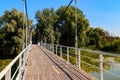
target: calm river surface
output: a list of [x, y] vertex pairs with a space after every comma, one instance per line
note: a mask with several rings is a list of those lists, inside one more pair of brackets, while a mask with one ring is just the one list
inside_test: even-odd
[[[104, 72], [104, 80], [120, 80], [120, 63], [111, 63], [113, 62], [109, 63], [111, 65], [111, 69], [109, 70]], [[100, 79], [100, 74], [96, 72], [93, 72], [92, 75], [93, 75]], [[110, 72], [110, 73], [109, 74], [109, 72]]]

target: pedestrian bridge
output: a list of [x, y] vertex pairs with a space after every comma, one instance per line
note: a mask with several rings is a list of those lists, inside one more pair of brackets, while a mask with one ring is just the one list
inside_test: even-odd
[[[72, 47], [63, 46], [51, 44], [41, 43], [43, 44], [34, 45], [30, 45], [25, 49], [9, 64], [0, 74], [0, 80], [99, 80], [97, 78], [89, 73], [86, 72], [82, 70], [81, 65], [82, 65], [81, 56], [82, 56], [81, 51], [83, 49], [80, 49]], [[100, 80], [103, 80], [104, 78], [104, 66], [103, 55], [112, 56], [119, 58], [120, 56], [120, 55], [111, 54], [100, 52], [99, 53], [99, 60], [98, 58], [99, 67], [98, 65], [100, 76], [99, 74], [100, 79], [99, 77]], [[98, 53], [97, 51], [85, 50], [86, 51]], [[119, 74], [118, 75], [111, 73], [114, 75], [118, 78], [120, 79]], [[74, 59], [71, 60], [71, 57], [74, 57]], [[74, 53], [76, 54], [71, 54], [71, 52]], [[85, 63], [89, 65], [91, 64], [87, 63]], [[83, 58], [84, 57], [86, 57], [84, 54]], [[91, 58], [89, 57], [87, 57], [87, 58]], [[95, 66], [94, 69], [96, 69]]]

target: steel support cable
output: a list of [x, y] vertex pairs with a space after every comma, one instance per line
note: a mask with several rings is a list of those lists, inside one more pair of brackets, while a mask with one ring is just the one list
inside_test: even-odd
[[73, 0], [70, 1], [70, 2], [62, 13], [56, 22], [56, 23], [59, 22], [60, 19], [62, 19], [67, 10], [73, 1]]
[[27, 37], [28, 39], [27, 34], [28, 31], [27, 26], [29, 29], [28, 25], [29, 27], [28, 22], [28, 13], [27, 8], [27, 4], [26, 0], [24, 0], [25, 9], [26, 15], [26, 21], [27, 19], [26, 24], [26, 48], [27, 46], [27, 42], [28, 40]]
[[66, 8], [61, 15], [62, 17], [64, 15], [69, 7], [73, 1], [74, 0], [71, 0], [67, 7]]
[[[25, 37], [25, 33], [24, 32], [25, 24], [24, 26], [25, 22], [25, 15], [23, 14], [23, 33], [22, 40], [23, 38], [22, 50], [24, 50], [25, 46], [25, 41], [24, 43]], [[25, 6], [24, 4], [23, 12], [24, 14], [25, 10]]]
[[26, 0], [24, 0], [25, 2], [25, 8], [27, 20], [27, 27], [28, 25], [28, 15], [27, 4]]

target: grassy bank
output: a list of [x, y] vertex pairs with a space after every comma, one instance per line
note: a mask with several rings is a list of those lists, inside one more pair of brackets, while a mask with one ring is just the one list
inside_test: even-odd
[[0, 72], [13, 60], [11, 59], [0, 59]]

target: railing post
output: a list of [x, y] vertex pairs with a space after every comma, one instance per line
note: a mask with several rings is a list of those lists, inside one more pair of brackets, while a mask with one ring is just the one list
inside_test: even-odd
[[47, 44], [47, 48], [49, 51], [49, 44]]
[[38, 42], [39, 47], [40, 46], [40, 42]]
[[26, 62], [27, 64], [27, 60], [30, 52], [30, 46], [28, 46], [27, 53]]
[[69, 47], [67, 47], [67, 60], [69, 63]]
[[48, 44], [48, 49], [50, 52], [50, 44]]
[[100, 80], [104, 80], [103, 73], [103, 54], [101, 53], [100, 52], [99, 57], [100, 69]]
[[77, 48], [75, 48], [76, 60], [76, 65], [78, 68], [78, 63], [77, 56], [77, 54], [78, 56], [77, 51], [78, 53]]
[[6, 74], [5, 76], [5, 80], [11, 80], [11, 67]]
[[47, 50], [47, 44], [45, 42], [45, 47]]
[[22, 56], [22, 54], [19, 59], [19, 77], [18, 75], [19, 79], [20, 80], [21, 80], [21, 76], [22, 70], [22, 58], [21, 60]]
[[45, 43], [45, 47], [47, 50], [48, 46], [47, 43]]
[[57, 54], [57, 44], [56, 46], [56, 56]]
[[43, 44], [44, 48], [46, 48], [45, 45], [45, 43]]
[[60, 56], [62, 59], [62, 46], [60, 46]]
[[53, 45], [53, 54], [54, 52], [54, 43]]
[[27, 51], [26, 50], [28, 49], [25, 49], [25, 52], [23, 54], [23, 70], [25, 67], [26, 57]]
[[50, 43], [50, 51], [52, 51], [51, 47], [52, 45]]
[[81, 68], [81, 52], [80, 54], [81, 50], [79, 48], [78, 51], [78, 68]]
[[48, 46], [50, 45], [46, 44], [47, 51], [48, 49], [49, 51]]

